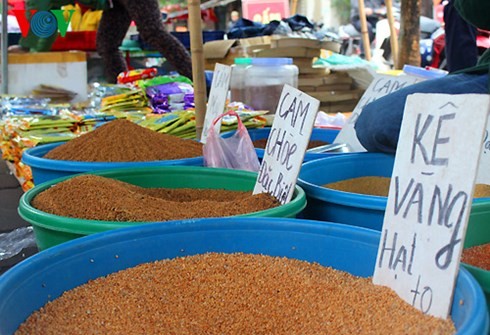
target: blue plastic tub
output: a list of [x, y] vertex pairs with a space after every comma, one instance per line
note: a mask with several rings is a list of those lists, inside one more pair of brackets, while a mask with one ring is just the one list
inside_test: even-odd
[[[377, 230], [381, 230], [387, 203], [387, 197], [357, 194], [325, 188], [323, 185], [343, 180], [367, 176], [392, 177], [395, 156], [378, 153], [355, 153], [347, 155], [339, 155], [304, 163], [299, 174], [298, 184], [305, 190], [307, 198], [307, 205], [302, 214], [302, 218], [348, 224]], [[486, 202], [490, 207], [490, 198], [480, 198], [472, 202], [476, 203]]]
[[[182, 256], [214, 252], [234, 253], [239, 252], [288, 257], [318, 263], [364, 277], [371, 276], [374, 270], [380, 234], [376, 231], [343, 225], [294, 219], [256, 218], [210, 219], [176, 221], [164, 225], [154, 224], [117, 230], [81, 238], [41, 252], [16, 265], [0, 277], [0, 335], [12, 334], [27, 317], [47, 302], [57, 298], [64, 292], [99, 277], [146, 262]], [[489, 326], [489, 320], [482, 290], [465, 269], [461, 269], [457, 279], [451, 316], [459, 334], [485, 335]]]
[[[336, 129], [318, 128], [314, 128], [311, 135], [310, 139], [313, 140], [324, 141], [329, 143], [333, 143], [338, 134], [340, 130]], [[248, 131], [252, 141], [264, 139], [268, 139], [270, 133], [271, 127], [266, 127], [264, 128], [260, 128], [248, 129]], [[330, 152], [332, 153], [306, 153], [303, 161], [305, 162], [313, 160], [332, 156], [337, 155], [343, 155], [340, 153]], [[265, 154], [265, 150], [260, 148], [256, 148], [257, 155], [259, 159], [263, 158]], [[225, 132], [220, 135], [225, 138], [232, 136], [235, 132], [235, 130], [231, 131]]]
[[182, 159], [141, 162], [83, 162], [60, 160], [47, 159], [42, 157], [49, 151], [65, 143], [66, 142], [59, 142], [38, 146], [24, 151], [22, 155], [22, 162], [30, 167], [32, 171], [33, 179], [35, 185], [58, 178], [68, 176], [79, 173], [120, 168], [134, 168], [141, 167], [164, 166], [178, 165], [193, 166], [203, 166], [203, 156], [198, 157]]

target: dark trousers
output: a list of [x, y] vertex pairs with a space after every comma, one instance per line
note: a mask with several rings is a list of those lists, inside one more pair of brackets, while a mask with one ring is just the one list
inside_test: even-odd
[[182, 75], [192, 79], [192, 65], [190, 55], [182, 43], [166, 30], [163, 25], [161, 14], [157, 0], [113, 0], [113, 7], [104, 11], [99, 26], [97, 34], [97, 50], [104, 62], [106, 78], [110, 82], [115, 82], [117, 75], [121, 72], [127, 70], [126, 62], [119, 49], [132, 20], [136, 25], [141, 38], [156, 50], [160, 52], [173, 67]]
[[[370, 18], [368, 17], [366, 21], [366, 22], [368, 33], [370, 44], [374, 41], [375, 37], [374, 28], [376, 25], [377, 19]], [[361, 50], [361, 55], [364, 55], [365, 51], [364, 44], [362, 37], [362, 29], [360, 19], [357, 17], [350, 21], [357, 31], [361, 32], [360, 46]]]
[[449, 1], [447, 5], [444, 8], [445, 36], [445, 50], [448, 69], [449, 72], [453, 72], [476, 65], [478, 57], [478, 51], [476, 43], [476, 28], [461, 17], [453, 4], [453, 1]]
[[380, 98], [366, 105], [363, 109], [355, 125], [356, 133], [357, 137], [366, 150], [389, 153], [394, 154], [396, 151], [406, 100], [408, 95], [416, 93], [474, 94], [488, 94], [489, 74], [452, 74], [441, 78], [428, 80], [413, 84]]

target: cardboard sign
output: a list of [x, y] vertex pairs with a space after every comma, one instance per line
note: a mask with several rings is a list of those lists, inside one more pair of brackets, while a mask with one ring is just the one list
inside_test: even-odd
[[457, 95], [435, 94], [413, 94], [407, 99], [390, 187], [373, 280], [374, 283], [389, 286], [403, 299], [424, 313], [438, 317], [447, 318], [449, 314], [471, 205], [477, 168], [488, 115], [489, 96], [475, 94]]
[[296, 182], [304, 157], [309, 142], [320, 103], [318, 100], [313, 98], [289, 85], [285, 85], [282, 91], [271, 130], [268, 138], [264, 156], [253, 192], [253, 194], [257, 194], [266, 192], [272, 195], [284, 204], [290, 201], [293, 195]]
[[485, 184], [490, 185], [490, 117], [488, 120], [484, 137], [484, 141], [482, 146], [482, 150], [479, 165], [478, 172], [476, 182], [478, 184]]
[[[223, 64], [216, 63], [211, 86], [202, 133], [201, 136], [201, 142], [205, 144], [208, 135], [209, 129], [214, 119], [224, 113], [231, 75], [231, 67]], [[221, 119], [217, 122], [215, 130], [218, 135], [220, 133]]]
[[351, 116], [339, 133], [333, 143], [344, 143], [348, 144], [352, 152], [365, 152], [366, 150], [360, 143], [357, 138], [354, 126], [364, 106], [377, 99], [422, 80], [422, 79], [412, 76], [404, 75], [400, 76], [384, 75], [377, 74], [374, 79], [368, 87], [354, 109]]

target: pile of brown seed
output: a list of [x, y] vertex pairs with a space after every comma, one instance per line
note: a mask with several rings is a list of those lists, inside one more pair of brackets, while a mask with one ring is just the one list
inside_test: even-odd
[[107, 123], [92, 131], [59, 146], [48, 152], [44, 157], [50, 159], [89, 162], [136, 162], [181, 159], [203, 156], [202, 144], [196, 141], [183, 139], [175, 136], [156, 132], [124, 119], [119, 119]]
[[67, 292], [31, 315], [15, 334], [19, 335], [54, 334], [237, 334], [300, 334], [304, 335], [333, 334], [440, 334], [454, 334], [455, 329], [451, 321], [424, 315], [403, 301], [390, 289], [372, 284], [370, 278], [360, 278], [312, 263], [291, 259], [259, 255], [212, 253], [144, 264], [93, 281]]
[[265, 193], [254, 195], [250, 191], [243, 192], [219, 189], [200, 189], [184, 188], [180, 189], [158, 188], [144, 188], [109, 178], [93, 175], [81, 175], [66, 180], [53, 186], [38, 194], [32, 201], [31, 205], [41, 211], [62, 216], [94, 220], [119, 221], [162, 221], [195, 218], [231, 216], [265, 210], [281, 205], [274, 197]]
[[[387, 177], [371, 176], [365, 176], [363, 177], [352, 178], [322, 185], [326, 188], [352, 193], [388, 197], [391, 178]], [[482, 184], [475, 184], [474, 198], [479, 198], [490, 197], [490, 185]]]
[[368, 195], [381, 196], [387, 197], [389, 192], [389, 187], [391, 178], [374, 176], [365, 176], [367, 177], [362, 177], [347, 179], [336, 182], [330, 183], [323, 186], [330, 189], [352, 193]]
[[462, 255], [461, 261], [463, 262], [490, 272], [490, 243], [480, 245], [471, 247], [463, 250]]

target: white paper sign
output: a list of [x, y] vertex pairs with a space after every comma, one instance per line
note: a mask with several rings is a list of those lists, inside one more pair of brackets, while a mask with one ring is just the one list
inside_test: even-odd
[[[224, 113], [225, 106], [231, 77], [231, 67], [220, 63], [216, 63], [213, 76], [206, 112], [201, 139], [202, 144], [206, 142], [210, 126], [215, 118]], [[216, 124], [215, 129], [217, 134], [220, 134], [221, 118]]]
[[281, 94], [280, 98], [266, 146], [264, 156], [253, 192], [253, 194], [268, 193], [272, 195], [284, 204], [290, 201], [293, 195], [297, 179], [311, 135], [320, 103], [318, 100], [300, 91], [289, 85], [285, 85]]
[[[476, 182], [478, 184], [485, 184], [490, 185], [490, 117], [487, 122], [486, 131], [484, 137], [484, 141], [482, 147], [482, 151], [478, 171]], [[467, 117], [472, 117], [471, 115]]]
[[391, 287], [403, 299], [424, 313], [438, 317], [447, 318], [449, 314], [473, 195], [475, 178], [484, 135], [488, 112], [489, 96], [476, 94], [458, 95], [434, 94], [416, 94], [408, 96], [403, 119], [378, 252], [373, 283]]
[[412, 76], [404, 75], [398, 76], [377, 74], [374, 79], [366, 90], [353, 111], [349, 119], [339, 133], [333, 143], [345, 143], [350, 146], [350, 150], [354, 152], [365, 152], [366, 150], [357, 139], [356, 132], [354, 127], [360, 114], [365, 106], [379, 98], [394, 92], [422, 80], [422, 79]]

